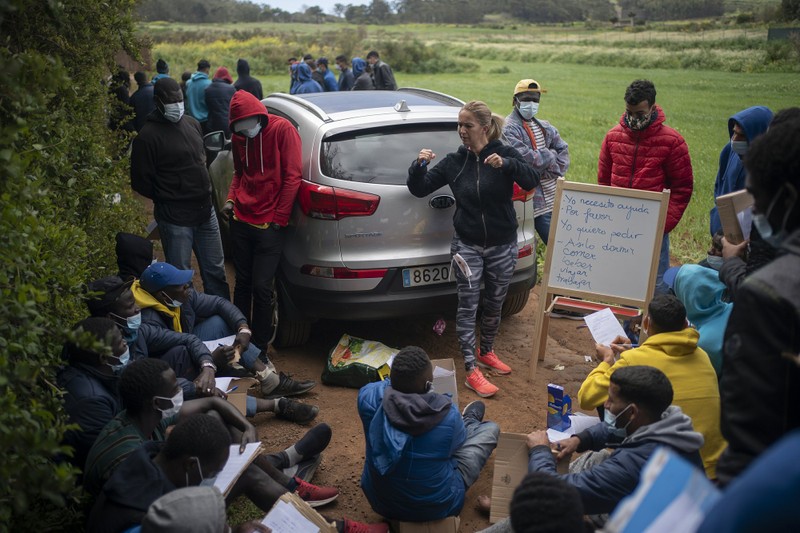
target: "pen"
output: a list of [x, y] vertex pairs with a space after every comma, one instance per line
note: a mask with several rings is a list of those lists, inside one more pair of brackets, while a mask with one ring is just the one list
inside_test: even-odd
[[635, 348], [639, 347], [639, 344], [634, 343], [632, 344], [616, 344], [612, 343], [613, 346], [616, 346], [626, 348]]
[[236, 386], [234, 386], [225, 393], [228, 394], [229, 394], [233, 392], [238, 389], [238, 385]]
[[585, 324], [583, 325], [576, 326], [576, 329], [588, 328], [588, 325]]

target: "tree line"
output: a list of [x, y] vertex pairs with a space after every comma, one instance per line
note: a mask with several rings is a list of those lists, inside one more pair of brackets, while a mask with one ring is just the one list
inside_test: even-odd
[[[259, 21], [316, 23], [345, 20], [353, 24], [430, 23], [451, 23], [472, 24], [482, 22], [486, 15], [504, 14], [524, 22], [539, 23], [555, 23], [581, 21], [619, 21], [632, 19], [656, 21], [689, 19], [722, 16], [726, 11], [726, 0], [536, 0], [500, 0], [489, 3], [482, 0], [370, 0], [364, 3], [336, 3], [331, 14], [326, 14], [320, 6], [313, 5], [295, 13], [245, 0], [141, 0], [136, 11], [143, 21], [168, 21], [200, 23], [245, 22]], [[781, 14], [786, 20], [800, 18], [800, 0], [781, 0]], [[738, 9], [742, 6], [731, 4], [728, 9]]]

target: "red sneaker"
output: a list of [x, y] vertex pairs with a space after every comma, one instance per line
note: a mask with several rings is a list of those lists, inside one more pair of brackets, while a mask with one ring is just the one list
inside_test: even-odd
[[296, 493], [312, 507], [318, 507], [329, 503], [333, 501], [338, 497], [339, 493], [338, 489], [331, 487], [325, 487], [317, 486], [302, 480], [298, 477], [293, 478], [297, 484]]
[[344, 533], [388, 533], [389, 527], [387, 523], [383, 522], [372, 524], [363, 523], [354, 521], [344, 518]]
[[481, 355], [479, 349], [476, 357], [478, 365], [485, 368], [489, 368], [499, 374], [510, 374], [512, 370], [511, 368], [500, 360], [492, 350], [485, 355]]
[[490, 397], [500, 390], [486, 379], [478, 368], [474, 368], [467, 376], [465, 383], [466, 387], [476, 392], [480, 397]]

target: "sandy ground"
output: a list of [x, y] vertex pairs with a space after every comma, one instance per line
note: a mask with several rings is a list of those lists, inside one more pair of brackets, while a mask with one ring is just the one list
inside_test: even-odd
[[[576, 328], [584, 322], [564, 319], [553, 320], [545, 360], [539, 363], [534, 381], [528, 380], [528, 371], [532, 353], [535, 318], [538, 308], [538, 286], [522, 313], [503, 320], [494, 350], [514, 369], [509, 376], [491, 375], [490, 380], [502, 389], [496, 396], [485, 401], [487, 407], [486, 418], [499, 424], [502, 431], [527, 433], [535, 429], [545, 429], [546, 387], [549, 382], [563, 385], [567, 393], [575, 397], [583, 379], [593, 366], [585, 361], [583, 355], [590, 353], [594, 345], [586, 328]], [[319, 380], [328, 353], [343, 333], [378, 341], [393, 347], [416, 345], [423, 347], [432, 358], [453, 358], [456, 362], [460, 408], [479, 397], [464, 386], [464, 375], [453, 321], [448, 320], [444, 334], [440, 337], [431, 329], [438, 316], [421, 315], [408, 320], [369, 322], [320, 321], [315, 325], [310, 342], [303, 347], [278, 350], [273, 358], [278, 368], [302, 378]], [[341, 492], [337, 501], [318, 510], [331, 517], [345, 516], [360, 521], [378, 521], [381, 517], [372, 511], [360, 487], [360, 479], [364, 458], [364, 436], [356, 408], [357, 390], [322, 385], [320, 381], [315, 389], [300, 399], [320, 406], [320, 413], [314, 423], [325, 422], [333, 428], [333, 437], [313, 481], [317, 484], [337, 486]], [[477, 482], [468, 492], [465, 506], [461, 514], [461, 531], [476, 531], [488, 526], [488, 518], [475, 510], [475, 500], [479, 494], [490, 494], [494, 461], [493, 453]], [[302, 429], [297, 425], [274, 419], [271, 414], [259, 414], [254, 421], [262, 440], [270, 451], [291, 444]]]

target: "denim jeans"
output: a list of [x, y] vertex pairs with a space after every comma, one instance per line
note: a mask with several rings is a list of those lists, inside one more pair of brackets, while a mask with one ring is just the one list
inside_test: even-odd
[[670, 290], [668, 286], [663, 281], [664, 272], [670, 267], [670, 251], [669, 234], [664, 234], [661, 247], [657, 272], [655, 291], [655, 294], [668, 294]]
[[224, 262], [224, 256], [217, 217], [212, 206], [207, 221], [198, 226], [180, 226], [162, 221], [158, 221], [159, 232], [164, 250], [166, 261], [177, 268], [186, 270], [191, 269], [191, 256], [193, 250], [197, 259], [205, 293], [215, 295], [230, 300], [230, 293], [226, 277]]
[[[192, 333], [202, 340], [207, 341], [223, 338], [234, 334], [233, 329], [218, 315], [214, 315], [195, 325], [194, 329]], [[261, 351], [255, 344], [251, 343], [241, 355], [241, 361], [242, 365], [249, 370], [253, 370], [253, 366]], [[256, 398], [247, 395], [246, 404], [246, 416], [251, 417], [256, 414]]]
[[546, 245], [548, 244], [548, 240], [552, 215], [552, 211], [534, 218], [534, 227], [542, 242]]
[[467, 436], [465, 442], [454, 454], [457, 462], [457, 467], [467, 490], [477, 480], [483, 467], [496, 446], [500, 430], [497, 424], [489, 421], [479, 422], [472, 417], [464, 420]]
[[267, 346], [272, 338], [273, 290], [273, 281], [279, 265], [285, 238], [283, 230], [261, 229], [234, 219], [231, 224], [231, 231], [234, 252], [233, 257], [236, 274], [234, 293], [234, 303], [246, 317], [253, 332], [253, 341], [262, 346]]

